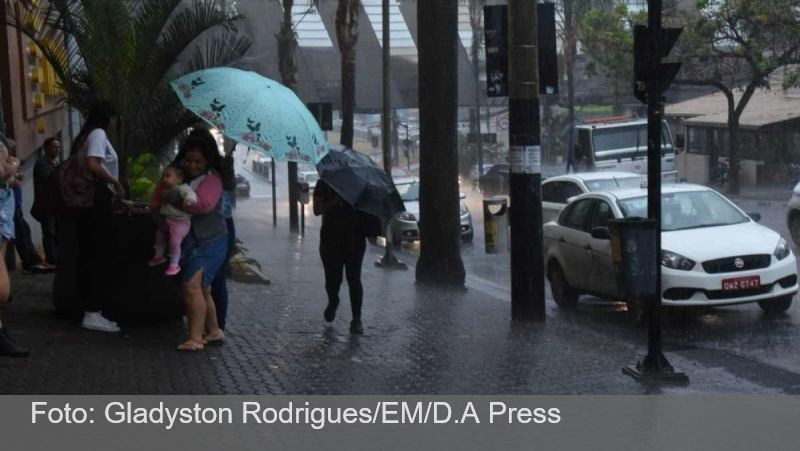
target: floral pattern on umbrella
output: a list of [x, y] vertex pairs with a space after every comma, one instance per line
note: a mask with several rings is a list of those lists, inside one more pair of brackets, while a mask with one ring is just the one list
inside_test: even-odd
[[215, 68], [192, 73], [171, 82], [172, 87], [185, 107], [232, 139], [246, 144], [276, 159], [315, 164], [328, 153], [328, 146], [324, 134], [311, 113], [295, 93], [279, 83], [261, 76], [255, 73], [232, 68]]

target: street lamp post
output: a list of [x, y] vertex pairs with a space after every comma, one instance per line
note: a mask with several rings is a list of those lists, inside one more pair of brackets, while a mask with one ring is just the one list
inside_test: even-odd
[[[382, 52], [383, 74], [382, 97], [383, 97], [382, 128], [383, 161], [385, 172], [391, 177], [392, 162], [391, 147], [391, 133], [392, 129], [391, 122], [390, 73], [390, 39], [389, 0], [383, 0], [382, 5]], [[391, 227], [391, 218], [387, 218], [384, 227], [385, 246], [384, 255], [375, 265], [385, 269], [407, 269], [407, 265], [399, 261], [394, 254], [393, 249]]]

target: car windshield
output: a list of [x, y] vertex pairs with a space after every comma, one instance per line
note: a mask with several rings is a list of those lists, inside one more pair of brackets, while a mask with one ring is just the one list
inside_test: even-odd
[[644, 177], [627, 177], [623, 178], [615, 178], [607, 179], [589, 180], [584, 182], [590, 192], [609, 191], [617, 189], [635, 188], [639, 188], [644, 180]]
[[397, 185], [396, 187], [403, 201], [419, 201], [419, 183], [411, 183], [409, 184], [405, 184]]
[[[721, 195], [711, 191], [694, 191], [662, 194], [662, 231], [673, 231], [738, 224], [750, 220]], [[647, 196], [618, 200], [618, 204], [625, 217], [647, 217]]]

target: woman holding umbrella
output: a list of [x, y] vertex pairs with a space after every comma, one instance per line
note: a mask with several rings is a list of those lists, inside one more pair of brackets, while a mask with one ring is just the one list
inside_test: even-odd
[[328, 298], [328, 304], [324, 312], [324, 317], [327, 322], [334, 322], [339, 301], [339, 291], [343, 280], [342, 271], [344, 270], [349, 289], [352, 317], [350, 328], [352, 334], [363, 334], [363, 326], [361, 320], [361, 314], [363, 299], [363, 289], [361, 281], [361, 269], [366, 246], [366, 238], [359, 225], [360, 216], [354, 208], [346, 202], [324, 181], [320, 180], [315, 187], [313, 209], [316, 216], [322, 215], [322, 226], [320, 234], [320, 253], [325, 275], [325, 286]]
[[403, 204], [390, 178], [368, 157], [350, 149], [332, 148], [329, 154], [318, 163], [317, 168], [321, 177], [314, 190], [314, 214], [324, 217], [320, 237], [320, 253], [324, 268], [328, 305], [324, 312], [325, 321], [331, 322], [335, 319], [343, 270], [348, 283], [352, 313], [351, 334], [363, 334], [361, 315], [363, 292], [361, 280], [361, 268], [366, 247], [366, 238], [381, 234], [381, 218], [390, 218], [396, 213], [404, 210]]

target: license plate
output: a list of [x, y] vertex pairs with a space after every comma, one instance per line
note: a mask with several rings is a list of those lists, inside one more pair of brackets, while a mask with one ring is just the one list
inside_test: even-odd
[[750, 277], [744, 277], [740, 278], [728, 279], [722, 281], [722, 287], [723, 291], [732, 291], [743, 290], [756, 289], [761, 288], [760, 276], [752, 276]]

